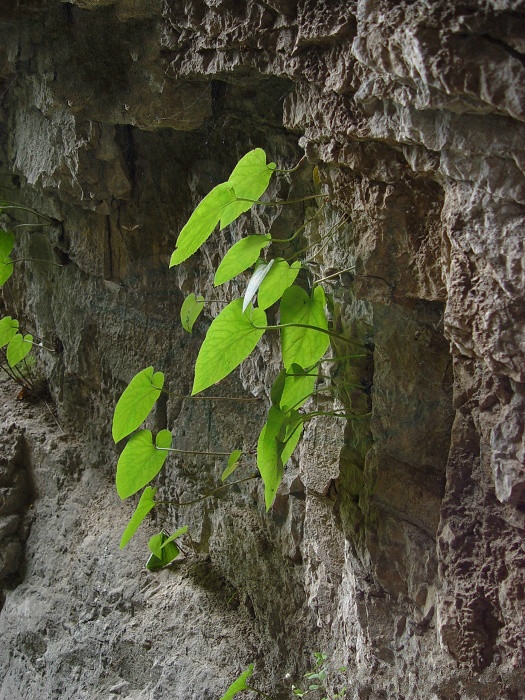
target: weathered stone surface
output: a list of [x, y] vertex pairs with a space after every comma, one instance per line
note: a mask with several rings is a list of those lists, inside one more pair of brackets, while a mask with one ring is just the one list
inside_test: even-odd
[[[523, 695], [525, 555], [525, 389], [524, 222], [525, 188], [525, 7], [521, 1], [431, 2], [273, 0], [266, 2], [101, 0], [1, 3], [0, 36], [2, 197], [24, 202], [51, 217], [51, 226], [17, 234], [19, 257], [58, 262], [62, 268], [27, 262], [9, 283], [18, 313], [61, 352], [41, 356], [62, 429], [44, 411], [5, 399], [2, 416], [7, 458], [0, 462], [0, 488], [17, 503], [0, 521], [6, 544], [1, 562], [16, 562], [27, 528], [27, 489], [13, 487], [22, 465], [35, 494], [23, 581], [11, 577], [0, 617], [0, 698], [215, 698], [252, 659], [262, 687], [277, 697], [289, 697], [284, 674], [300, 677], [316, 649], [348, 668], [348, 698], [515, 700]], [[110, 440], [109, 417], [119, 391], [138, 369], [152, 364], [165, 371], [178, 394], [188, 393], [197, 346], [220, 303], [212, 304], [190, 338], [177, 325], [182, 296], [194, 290], [219, 300], [242, 291], [238, 281], [214, 290], [212, 272], [229, 244], [247, 230], [239, 223], [178, 269], [166, 269], [176, 236], [196, 202], [227, 175], [241, 154], [258, 145], [283, 167], [293, 166], [305, 151], [310, 163], [272, 189], [271, 198], [300, 197], [315, 191], [311, 176], [314, 163], [330, 203], [305, 228], [300, 240], [334, 298], [334, 324], [369, 350], [360, 359], [327, 368], [342, 410], [357, 414], [346, 422], [322, 418], [310, 424], [270, 514], [265, 514], [258, 480], [166, 515], [169, 527], [188, 523], [197, 555], [157, 576], [138, 571], [149, 525], [122, 554], [115, 547], [132, 507], [119, 503], [111, 487], [116, 453]], [[208, 450], [253, 449], [278, 361], [275, 342], [269, 338], [223, 389], [225, 393], [256, 395], [261, 401], [234, 406], [166, 399], [151, 420], [152, 427], [172, 429], [180, 446], [190, 448], [197, 433]], [[174, 502], [187, 502], [214, 489], [224, 466], [219, 460], [193, 458], [172, 460], [159, 480], [162, 492]], [[285, 238], [317, 212], [311, 207], [274, 209], [254, 215], [248, 230]], [[24, 462], [9, 458], [25, 428]]]

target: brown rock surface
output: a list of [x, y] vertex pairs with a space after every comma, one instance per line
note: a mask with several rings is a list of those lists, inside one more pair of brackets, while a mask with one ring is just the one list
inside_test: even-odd
[[[253, 660], [259, 686], [279, 699], [291, 696], [284, 674], [299, 679], [315, 650], [328, 653], [331, 665], [348, 667], [347, 697], [353, 700], [518, 700], [524, 696], [525, 550], [525, 237], [525, 5], [519, 0], [427, 1], [197, 0], [75, 0], [0, 2], [0, 148], [2, 197], [24, 203], [51, 217], [51, 226], [16, 230], [19, 257], [60, 262], [61, 269], [36, 262], [20, 264], [4, 294], [4, 306], [61, 351], [40, 357], [58, 412], [59, 428], [45, 407], [16, 403], [5, 384], [0, 422], [5, 455], [0, 458], [0, 584], [5, 587], [0, 614], [0, 699], [41, 698], [214, 699]], [[302, 235], [305, 246], [334, 233], [314, 258], [319, 278], [331, 275], [335, 325], [370, 348], [368, 355], [331, 371], [341, 405], [362, 415], [347, 422], [321, 419], [310, 424], [270, 514], [264, 513], [260, 486], [251, 482], [214, 500], [165, 513], [169, 527], [189, 523], [197, 554], [158, 575], [143, 572], [140, 564], [151, 522], [124, 553], [116, 548], [132, 506], [118, 501], [112, 485], [116, 455], [108, 427], [116, 398], [135, 371], [152, 364], [166, 372], [179, 394], [189, 391], [196, 352], [214, 307], [189, 339], [176, 320], [183, 297], [192, 290], [215, 295], [212, 272], [228, 244], [247, 229], [239, 223], [176, 271], [166, 267], [177, 233], [200, 198], [225, 177], [242, 154], [258, 145], [283, 167], [291, 167], [305, 151], [309, 164], [274, 190], [278, 198], [312, 193], [311, 166], [315, 164], [330, 203]], [[263, 418], [263, 403], [215, 408], [170, 398], [159, 406], [152, 423], [172, 429], [182, 448], [197, 433], [210, 449], [252, 448]], [[159, 483], [167, 499], [184, 502], [213, 489], [224, 465], [195, 458], [171, 461]], [[223, 390], [266, 396], [277, 366], [275, 347], [267, 340]], [[247, 228], [284, 238], [316, 212], [309, 207], [256, 214]], [[17, 212], [14, 222], [28, 223], [28, 213]]]

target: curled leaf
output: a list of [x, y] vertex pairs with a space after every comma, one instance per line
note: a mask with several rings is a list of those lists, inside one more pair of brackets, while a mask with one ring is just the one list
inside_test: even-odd
[[242, 454], [242, 450], [234, 450], [231, 454], [228, 459], [227, 467], [224, 470], [221, 476], [221, 481], [225, 481], [234, 471], [238, 465], [239, 460]]
[[180, 313], [181, 322], [183, 327], [188, 333], [192, 333], [193, 326], [204, 307], [204, 298], [201, 296], [196, 297], [195, 293], [191, 293], [183, 302]]
[[122, 550], [131, 539], [136, 532], [143, 521], [151, 510], [155, 507], [156, 503], [154, 497], [157, 489], [147, 486], [141, 496], [136, 508], [123, 534], [119, 545]]

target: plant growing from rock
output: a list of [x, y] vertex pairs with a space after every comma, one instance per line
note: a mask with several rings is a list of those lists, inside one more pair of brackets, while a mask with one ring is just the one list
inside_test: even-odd
[[[197, 357], [191, 394], [193, 398], [229, 375], [251, 354], [266, 332], [279, 332], [283, 367], [270, 389], [271, 406], [257, 442], [257, 469], [263, 481], [266, 508], [270, 509], [283, 476], [284, 467], [299, 442], [305, 422], [325, 412], [301, 412], [301, 408], [314, 395], [322, 361], [330, 345], [330, 336], [349, 342], [329, 327], [326, 293], [320, 283], [301, 286], [296, 283], [299, 272], [308, 269], [308, 264], [268, 255], [273, 244], [283, 244], [269, 234], [249, 235], [232, 245], [216, 270], [214, 284], [218, 286], [251, 269], [252, 273], [243, 298], [233, 298], [211, 323]], [[121, 540], [121, 547], [125, 546], [148, 513], [156, 506], [155, 489], [148, 485], [161, 470], [170, 452], [185, 452], [172, 447], [173, 436], [169, 430], [162, 430], [155, 435], [141, 427], [164, 389], [165, 376], [151, 366], [138, 373], [131, 381], [117, 403], [113, 418], [112, 433], [115, 443], [129, 437], [117, 463], [116, 484], [118, 495], [124, 500], [145, 488], [134, 514]], [[217, 226], [222, 230], [254, 206], [282, 205], [288, 202], [264, 202], [260, 200], [275, 173], [279, 172], [274, 163], [267, 163], [265, 151], [257, 147], [240, 159], [227, 181], [215, 186], [198, 205], [179, 234], [169, 267], [183, 263], [206, 242]], [[204, 297], [190, 294], [181, 307], [181, 323], [189, 333], [205, 304]], [[163, 539], [156, 535], [150, 542], [150, 550], [160, 560], [181, 530]], [[232, 474], [240, 460], [241, 451], [235, 450], [222, 456], [229, 459], [222, 476], [223, 481]], [[267, 310], [278, 305], [279, 324], [268, 324]], [[328, 415], [347, 416], [335, 410]], [[224, 454], [196, 451], [192, 454]], [[294, 240], [297, 232], [287, 240]]]
[[[43, 341], [35, 342], [32, 334], [21, 332], [19, 321], [11, 316], [6, 316], [0, 319], [0, 369], [8, 376], [25, 390], [30, 393], [38, 391], [33, 369], [34, 363], [34, 358], [28, 356], [34, 345], [44, 348]], [[13, 259], [12, 255], [15, 244], [15, 236], [13, 231], [0, 229], [0, 289], [4, 286], [13, 274], [15, 263], [23, 261]], [[0, 206], [0, 214], [6, 209], [18, 209], [32, 213], [43, 218], [47, 218], [31, 209], [15, 204], [6, 203]], [[52, 261], [38, 261], [50, 263]], [[17, 226], [25, 226], [24, 223]]]
[[[314, 665], [312, 669], [303, 675], [304, 681], [301, 686], [291, 685], [291, 698], [302, 698], [310, 696], [312, 700], [340, 700], [346, 696], [346, 686], [342, 685], [346, 668], [342, 667], [334, 669], [327, 665], [328, 655], [317, 651], [314, 655]], [[250, 664], [248, 668], [231, 684], [220, 700], [232, 700], [237, 695], [245, 691], [254, 693], [268, 700], [273, 700], [270, 696], [250, 684], [249, 680], [253, 673], [254, 664]], [[328, 685], [339, 686], [339, 690], [332, 693], [328, 690]]]

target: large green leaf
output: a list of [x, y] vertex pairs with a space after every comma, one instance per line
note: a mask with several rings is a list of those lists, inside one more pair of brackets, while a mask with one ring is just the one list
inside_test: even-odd
[[235, 202], [236, 196], [231, 185], [227, 183], [221, 183], [212, 189], [198, 205], [181, 231], [177, 239], [176, 248], [171, 257], [170, 267], [182, 262], [195, 253], [211, 234], [228, 206]]
[[218, 382], [232, 372], [253, 350], [264, 332], [266, 324], [266, 316], [263, 310], [257, 309], [249, 309], [243, 314], [242, 309], [242, 299], [236, 299], [225, 307], [212, 323], [209, 328], [198, 355], [195, 367], [195, 375], [192, 396]]
[[9, 316], [7, 316], [0, 319], [0, 348], [8, 344], [17, 333], [19, 328], [19, 321]]
[[214, 285], [217, 286], [230, 280], [253, 265], [257, 260], [262, 249], [269, 245], [271, 241], [271, 234], [263, 235], [251, 235], [241, 239], [230, 248], [224, 257], [217, 269], [214, 280]]
[[147, 486], [141, 496], [136, 508], [122, 536], [120, 543], [120, 549], [124, 548], [136, 532], [140, 525], [149, 513], [156, 505], [154, 498], [157, 489], [149, 486]]
[[204, 307], [205, 299], [201, 296], [196, 297], [195, 293], [191, 293], [184, 301], [181, 308], [180, 315], [183, 328], [190, 333], [192, 332], [193, 326]]
[[301, 268], [301, 263], [297, 261], [290, 266], [284, 259], [278, 258], [274, 260], [274, 265], [260, 285], [258, 292], [258, 306], [263, 309], [266, 309], [280, 299], [286, 289], [292, 285], [296, 278]]
[[180, 551], [174, 541], [163, 532], [154, 535], [149, 541], [148, 546], [152, 553], [147, 562], [146, 567], [150, 570], [157, 570], [168, 565], [179, 555]]
[[13, 271], [13, 262], [10, 257], [10, 254], [14, 246], [15, 237], [13, 233], [9, 231], [0, 230], [0, 286], [2, 286], [10, 277]]
[[237, 693], [244, 691], [248, 689], [247, 680], [252, 676], [253, 672], [253, 664], [250, 664], [247, 670], [244, 671], [229, 687], [224, 695], [219, 700], [232, 700]]
[[112, 434], [115, 444], [138, 428], [147, 417], [160, 394], [164, 384], [164, 376], [162, 372], [155, 372], [151, 365], [134, 376], [118, 401], [114, 412], [112, 428]]
[[121, 454], [117, 464], [116, 483], [117, 492], [121, 499], [127, 498], [146, 486], [160, 471], [169, 453], [167, 449], [171, 446], [172, 434], [167, 430], [162, 430], [158, 433], [154, 445], [151, 430], [141, 430], [130, 438]]
[[265, 487], [265, 501], [267, 510], [271, 507], [284, 473], [284, 466], [290, 457], [300, 438], [302, 431], [302, 417], [295, 411], [284, 413], [275, 406], [271, 406], [267, 420], [260, 434], [257, 447], [257, 465], [263, 479]]
[[33, 342], [33, 337], [30, 333], [23, 336], [21, 334], [17, 333], [10, 341], [7, 347], [6, 355], [8, 364], [12, 368], [21, 361], [28, 355], [32, 348]]
[[263, 149], [257, 148], [248, 153], [237, 163], [226, 184], [233, 189], [237, 198], [249, 200], [249, 201], [238, 201], [229, 205], [221, 215], [220, 224], [221, 229], [229, 224], [244, 212], [250, 209], [253, 201], [257, 201], [267, 188], [272, 174], [276, 167], [275, 163], [266, 164], [266, 155]]
[[[328, 325], [324, 309], [326, 303], [324, 291], [320, 286], [315, 287], [310, 298], [305, 290], [297, 286], [292, 286], [285, 291], [281, 299], [280, 308], [280, 324], [302, 324], [327, 329]], [[286, 327], [281, 330], [283, 364], [288, 369], [294, 362], [304, 368], [315, 365], [323, 356], [329, 347], [329, 335], [311, 328], [297, 327]]]

